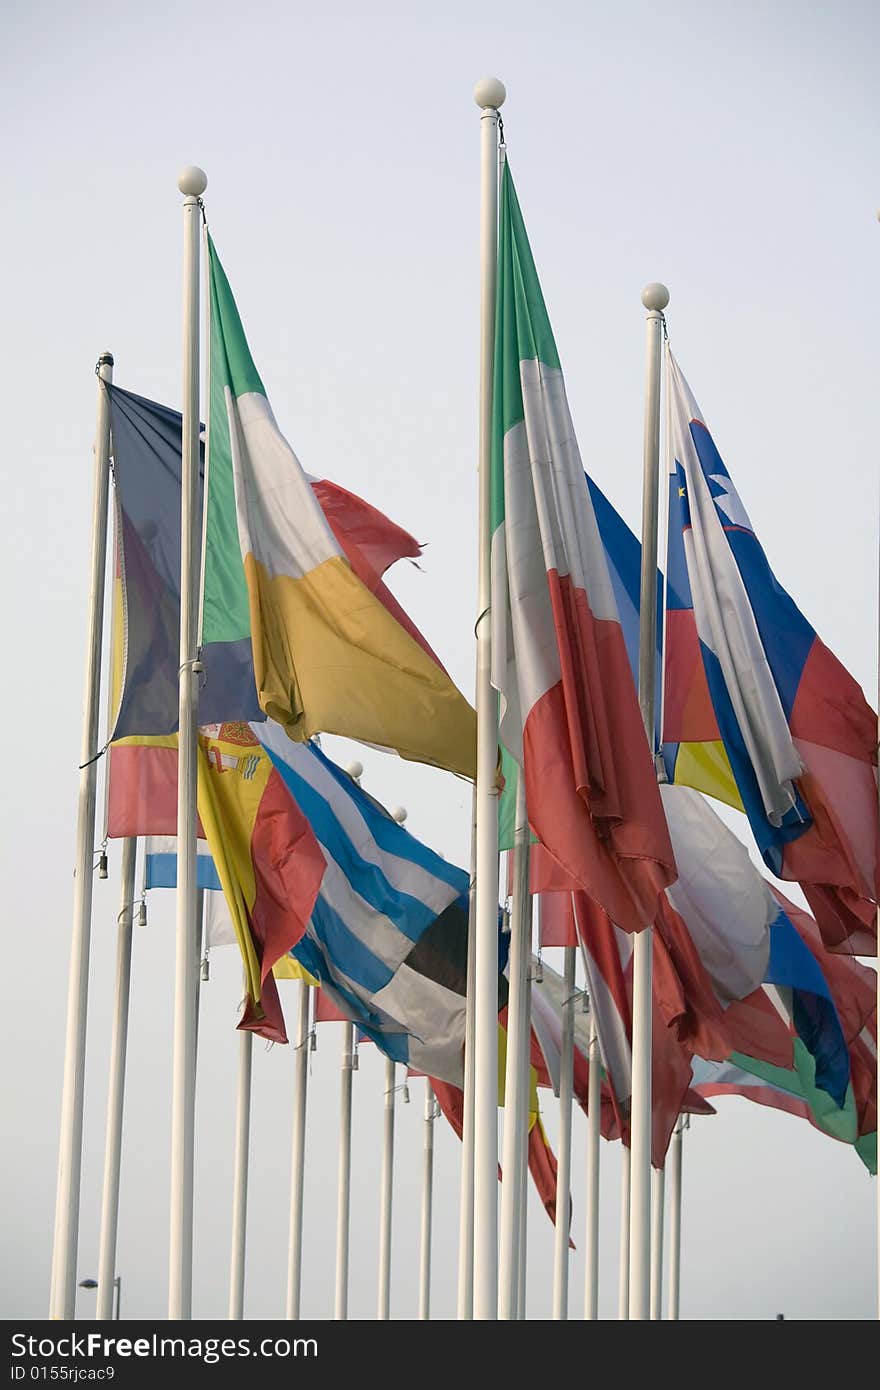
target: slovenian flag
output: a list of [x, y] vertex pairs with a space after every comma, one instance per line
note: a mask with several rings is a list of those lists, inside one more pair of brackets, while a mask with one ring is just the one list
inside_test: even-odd
[[525, 771], [529, 825], [557, 862], [627, 930], [639, 930], [652, 922], [659, 894], [676, 876], [675, 866], [604, 551], [571, 420], [559, 359], [507, 161], [502, 172], [496, 331], [491, 515], [492, 681], [501, 696], [500, 741]]
[[876, 771], [877, 720], [857, 683], [821, 641], [772, 573], [745, 509], [680, 369], [669, 353], [670, 470], [667, 604], [665, 642], [664, 741], [668, 776], [743, 807], [766, 865], [776, 877], [800, 882], [829, 949], [874, 955], [880, 857]]

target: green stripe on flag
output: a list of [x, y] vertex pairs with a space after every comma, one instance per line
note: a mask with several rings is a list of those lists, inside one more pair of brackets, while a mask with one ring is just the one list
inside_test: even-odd
[[737, 1052], [731, 1054], [730, 1061], [743, 1070], [805, 1101], [809, 1106], [817, 1123], [826, 1133], [847, 1144], [855, 1144], [857, 1137], [857, 1119], [852, 1087], [848, 1087], [844, 1106], [840, 1109], [827, 1093], [815, 1086], [815, 1061], [801, 1040], [794, 1039], [795, 1068], [789, 1069], [781, 1068]]
[[493, 393], [493, 449], [491, 527], [493, 532], [504, 520], [503, 475], [503, 444], [506, 433], [524, 419], [520, 370], [520, 361], [538, 360], [549, 367], [559, 369], [560, 362], [508, 162], [505, 158], [501, 179], [496, 309], [495, 367]]
[[229, 285], [209, 235], [208, 248], [210, 291], [210, 353], [208, 467], [203, 624], [202, 643], [239, 641], [251, 635], [249, 604], [238, 533], [229, 427], [227, 387], [236, 397], [246, 391], [266, 394], [252, 360]]

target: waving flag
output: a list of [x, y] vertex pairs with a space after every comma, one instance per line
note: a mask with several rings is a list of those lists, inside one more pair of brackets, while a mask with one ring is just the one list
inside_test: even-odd
[[232, 919], [245, 968], [247, 996], [245, 1011], [239, 1026], [273, 1041], [288, 1041], [272, 971], [276, 963], [287, 955], [306, 930], [325, 871], [325, 860], [311, 827], [248, 725], [231, 723], [199, 730], [198, 795], [199, 816]]
[[[461, 1082], [466, 1003], [469, 875], [419, 841], [314, 745], [294, 743], [272, 720], [252, 726], [289, 794], [310, 824], [325, 860], [325, 869], [307, 929], [291, 953], [321, 983], [323, 995], [393, 1060], [454, 1083]], [[505, 981], [499, 976], [499, 1008], [504, 1001]]]
[[[217, 610], [212, 620], [229, 625], [232, 638], [249, 622], [259, 706], [298, 742], [324, 730], [395, 750], [403, 756], [471, 777], [475, 776], [476, 718], [473, 710], [435, 659], [362, 579], [339, 543], [296, 456], [278, 428], [250, 353], [226, 276], [209, 237], [208, 255], [211, 287], [211, 421], [206, 532], [206, 590], [212, 567], [221, 567], [228, 580], [216, 582]], [[239, 583], [243, 566], [246, 590]]]
[[[767, 866], [779, 878], [799, 881], [829, 949], [868, 954], [876, 952], [876, 918], [880, 864], [876, 770], [877, 721], [857, 684], [825, 646], [773, 575], [747, 514], [683, 376], [669, 354], [671, 445], [668, 566], [673, 595], [666, 614], [666, 682], [663, 725], [669, 778], [718, 794], [718, 764], [729, 765], [740, 801]], [[706, 743], [716, 772], [710, 777], [697, 761], [679, 767], [681, 748]]]
[[[180, 413], [107, 383], [112, 424], [119, 561], [117, 577], [122, 624], [119, 703], [113, 738], [135, 735], [165, 736], [176, 728], [178, 692], [181, 437], [182, 423]], [[219, 503], [209, 509], [201, 657], [205, 672], [200, 695], [200, 717], [207, 723], [263, 718], [256, 695], [245, 576], [239, 550], [231, 554], [219, 525], [225, 515]], [[332, 534], [358, 577], [428, 653], [431, 649], [383, 583], [382, 576], [397, 559], [419, 557], [422, 548], [412, 536], [363, 499], [328, 480], [309, 477], [308, 484]], [[222, 431], [217, 427], [210, 448], [218, 453], [210, 489], [223, 491]]]
[[559, 359], [507, 163], [502, 174], [495, 360], [495, 413], [492, 468], [492, 682], [501, 694], [500, 740], [524, 770], [530, 826], [555, 859], [630, 932], [652, 922], [659, 893], [675, 878], [675, 868], [603, 546], [574, 434]]

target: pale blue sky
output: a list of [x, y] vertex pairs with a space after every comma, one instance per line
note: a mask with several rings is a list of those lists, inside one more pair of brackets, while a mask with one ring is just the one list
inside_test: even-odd
[[[472, 690], [475, 601], [479, 118], [470, 94], [480, 75], [503, 78], [508, 151], [562, 360], [585, 465], [634, 527], [640, 515], [644, 283], [659, 278], [670, 287], [669, 338], [779, 578], [875, 703], [877, 679], [877, 291], [880, 251], [876, 71], [880, 18], [874, 4], [508, 3], [502, 6], [395, 4], [171, 4], [16, 4], [2, 16], [4, 334], [0, 346], [5, 393], [6, 793], [2, 806], [8, 961], [2, 1077], [5, 1116], [2, 1317], [43, 1317], [47, 1308], [60, 1105], [88, 560], [95, 357], [109, 346], [120, 384], [175, 406], [180, 402], [180, 166], [195, 161], [208, 171], [207, 214], [276, 416], [306, 468], [358, 491], [428, 543], [420, 572], [403, 565], [390, 583], [467, 694]], [[875, 1312], [874, 1187], [852, 1152], [795, 1120], [730, 1099], [686, 1136], [682, 1314], [688, 1318], [869, 1317]], [[119, 1257], [129, 1315], [161, 1318], [166, 1309], [173, 906], [153, 896], [149, 929], [137, 933]], [[195, 1315], [223, 1316], [226, 1308], [238, 968], [229, 952], [204, 990], [198, 1137]], [[293, 1056], [256, 1048], [248, 1314], [284, 1315]], [[307, 1195], [305, 1316], [332, 1312], [339, 1037], [327, 1029], [314, 1058]], [[109, 883], [96, 884], [80, 1272], [95, 1275], [118, 872], [114, 851]], [[467, 862], [469, 790], [451, 777], [364, 750], [365, 786], [410, 810], [410, 827], [451, 858]], [[353, 1316], [373, 1317], [382, 1068], [366, 1054], [357, 1079]], [[412, 1105], [401, 1107], [392, 1313], [415, 1315], [422, 1095], [414, 1082]], [[438, 1126], [435, 1313], [453, 1315], [459, 1142]], [[618, 1154], [603, 1147], [603, 1312], [616, 1308]], [[530, 1316], [550, 1316], [551, 1227], [535, 1204], [530, 1229]], [[583, 1301], [583, 1122], [576, 1116], [572, 1314]], [[89, 1316], [94, 1294], [79, 1293], [78, 1314]], [[548, 1098], [545, 1122], [555, 1136], [556, 1104]]]

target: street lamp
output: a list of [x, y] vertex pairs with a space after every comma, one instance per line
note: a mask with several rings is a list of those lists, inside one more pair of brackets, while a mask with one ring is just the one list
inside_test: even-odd
[[[121, 1290], [121, 1275], [117, 1275], [114, 1279], [115, 1309], [112, 1317], [116, 1320], [120, 1319]], [[93, 1278], [87, 1278], [79, 1281], [79, 1287], [90, 1289], [97, 1289], [98, 1285], [98, 1281]]]

